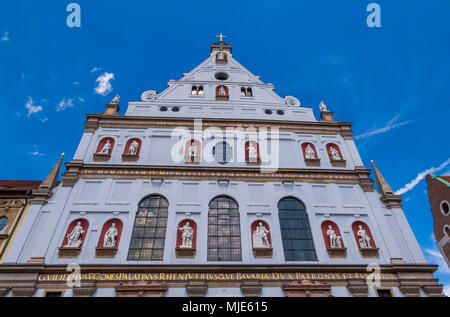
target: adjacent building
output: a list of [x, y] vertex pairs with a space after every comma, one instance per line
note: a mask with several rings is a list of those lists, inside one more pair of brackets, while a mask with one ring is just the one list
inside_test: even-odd
[[429, 173], [426, 177], [426, 181], [428, 185], [428, 192], [434, 226], [434, 233], [437, 245], [448, 265], [450, 268], [450, 193], [450, 176], [437, 176]]

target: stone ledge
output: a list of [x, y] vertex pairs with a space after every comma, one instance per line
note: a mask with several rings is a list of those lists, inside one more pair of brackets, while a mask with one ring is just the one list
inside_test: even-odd
[[196, 253], [196, 249], [192, 248], [176, 248], [176, 257], [179, 258], [194, 258]]
[[79, 255], [81, 251], [81, 248], [68, 248], [60, 247], [59, 249], [59, 253], [58, 253], [60, 258], [77, 258]]
[[330, 161], [333, 167], [346, 167], [346, 160], [335, 160], [331, 159]]
[[347, 248], [327, 248], [327, 251], [330, 257], [333, 258], [346, 258], [346, 252]]
[[108, 248], [100, 247], [102, 248], [97, 247], [96, 250], [96, 257], [101, 258], [114, 258], [116, 254], [118, 249], [117, 247], [113, 248]]
[[321, 160], [319, 159], [305, 159], [305, 162], [307, 166], [312, 166], [319, 167], [320, 165]]
[[112, 155], [106, 154], [99, 154], [95, 153], [94, 155], [93, 153], [93, 160], [97, 162], [106, 162], [110, 160], [111, 156]]
[[216, 100], [221, 101], [229, 101], [229, 96], [216, 96]]
[[273, 252], [273, 248], [271, 247], [269, 248], [253, 248], [253, 253], [255, 258], [272, 258]]
[[138, 161], [139, 157], [139, 155], [133, 155], [123, 154], [122, 157], [122, 161], [127, 162], [134, 162]]
[[359, 249], [363, 257], [368, 258], [378, 258], [379, 252], [379, 248], [361, 248]]

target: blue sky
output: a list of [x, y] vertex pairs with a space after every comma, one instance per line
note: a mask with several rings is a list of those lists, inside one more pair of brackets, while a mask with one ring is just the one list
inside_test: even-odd
[[[68, 28], [66, 24], [68, 1], [1, 1], [0, 8], [0, 128], [2, 153], [0, 159], [0, 179], [43, 179], [63, 151], [68, 161], [73, 155], [84, 129], [84, 114], [103, 112], [105, 103], [110, 101], [117, 92], [121, 95], [122, 114], [127, 102], [140, 100], [140, 94], [147, 89], [164, 90], [168, 79], [177, 79], [208, 57], [210, 43], [216, 40], [216, 34], [223, 32], [232, 44], [235, 58], [264, 81], [274, 83], [276, 92], [282, 96], [291, 95], [298, 97], [304, 107], [312, 107], [319, 118], [318, 107], [321, 100], [325, 101], [338, 120], [352, 122], [358, 148], [366, 166], [372, 158], [394, 190], [404, 193], [404, 211], [427, 258], [434, 263], [442, 263], [432, 238], [432, 222], [423, 171], [431, 170], [438, 174], [450, 174], [450, 156], [448, 130], [450, 119], [450, 18], [450, 0], [377, 1], [381, 6], [382, 28], [368, 28], [366, 7], [371, 1], [354, 0], [278, 1], [227, 1], [221, 6], [212, 1], [134, 1], [78, 0], [82, 13], [81, 28]], [[113, 74], [111, 92], [96, 93], [97, 78], [105, 73]], [[443, 283], [450, 285], [450, 270], [443, 266], [437, 275]]]

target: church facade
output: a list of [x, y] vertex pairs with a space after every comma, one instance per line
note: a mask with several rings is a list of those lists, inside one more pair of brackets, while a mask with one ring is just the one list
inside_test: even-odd
[[394, 194], [378, 169], [374, 166], [378, 190], [370, 177], [371, 171], [364, 166], [352, 137], [351, 123], [337, 121], [324, 103], [320, 104], [321, 118], [317, 121], [311, 108], [302, 107], [299, 100], [293, 96], [281, 97], [275, 93], [273, 85], [264, 82], [245, 68], [234, 58], [231, 45], [221, 41], [211, 44], [210, 55], [204, 62], [178, 80], [169, 80], [167, 89], [160, 93], [153, 90], [144, 91], [139, 102], [129, 102], [125, 115], [120, 115], [119, 95], [107, 106], [104, 114], [87, 114], [85, 129], [74, 157], [68, 162], [59, 185], [57, 179], [62, 160], [60, 159], [38, 190], [34, 190], [31, 205], [0, 268], [0, 296], [165, 296], [172, 297], [195, 296], [225, 297], [246, 296], [442, 296], [442, 287], [433, 276], [436, 266], [427, 263], [402, 209], [400, 196]]

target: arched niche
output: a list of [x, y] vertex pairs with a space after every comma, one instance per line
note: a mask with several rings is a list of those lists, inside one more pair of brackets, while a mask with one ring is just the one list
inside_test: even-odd
[[365, 222], [359, 221], [355, 221], [352, 225], [352, 230], [354, 235], [355, 241], [361, 253], [365, 257], [378, 257], [378, 253], [379, 249], [377, 247], [369, 226]]
[[185, 163], [190, 164], [196, 164], [200, 163], [201, 159], [201, 153], [202, 149], [200, 141], [195, 139], [191, 139], [186, 142], [185, 147], [184, 156], [185, 154]]
[[80, 218], [75, 220], [70, 223], [67, 229], [59, 251], [59, 256], [65, 258], [76, 258], [80, 253], [84, 244], [87, 234], [89, 226], [89, 222], [84, 218]]
[[273, 251], [272, 243], [272, 239], [270, 231], [270, 227], [266, 221], [262, 220], [255, 220], [251, 225], [251, 233], [252, 241], [253, 253], [256, 258], [271, 258]]
[[247, 141], [245, 144], [245, 159], [247, 164], [258, 164], [261, 162], [260, 155], [260, 150], [259, 143], [255, 141]]
[[138, 138], [132, 138], [128, 140], [124, 149], [124, 153], [122, 155], [122, 160], [125, 161], [137, 161], [139, 158], [140, 153], [142, 145], [142, 140]]
[[195, 257], [196, 246], [197, 238], [197, 226], [196, 222], [191, 219], [185, 219], [178, 223], [177, 229], [176, 252], [176, 256], [179, 258], [191, 258]]
[[325, 220], [327, 221], [322, 222], [321, 227], [325, 245], [328, 253], [331, 257], [346, 257], [346, 250], [342, 236], [338, 225], [334, 222], [330, 220]]
[[[123, 228], [123, 223], [120, 219], [115, 218], [107, 220], [102, 228], [102, 229], [97, 246], [96, 251], [96, 257], [113, 257], [116, 253], [119, 246], [122, 232]], [[108, 232], [108, 236], [106, 235]]]
[[307, 166], [320, 166], [320, 160], [318, 154], [318, 153], [314, 144], [309, 142], [306, 142], [302, 144], [302, 152], [305, 162]]
[[110, 158], [112, 154], [114, 148], [115, 142], [114, 138], [110, 137], [105, 137], [99, 141], [96, 151], [94, 154], [94, 161], [109, 161]]

